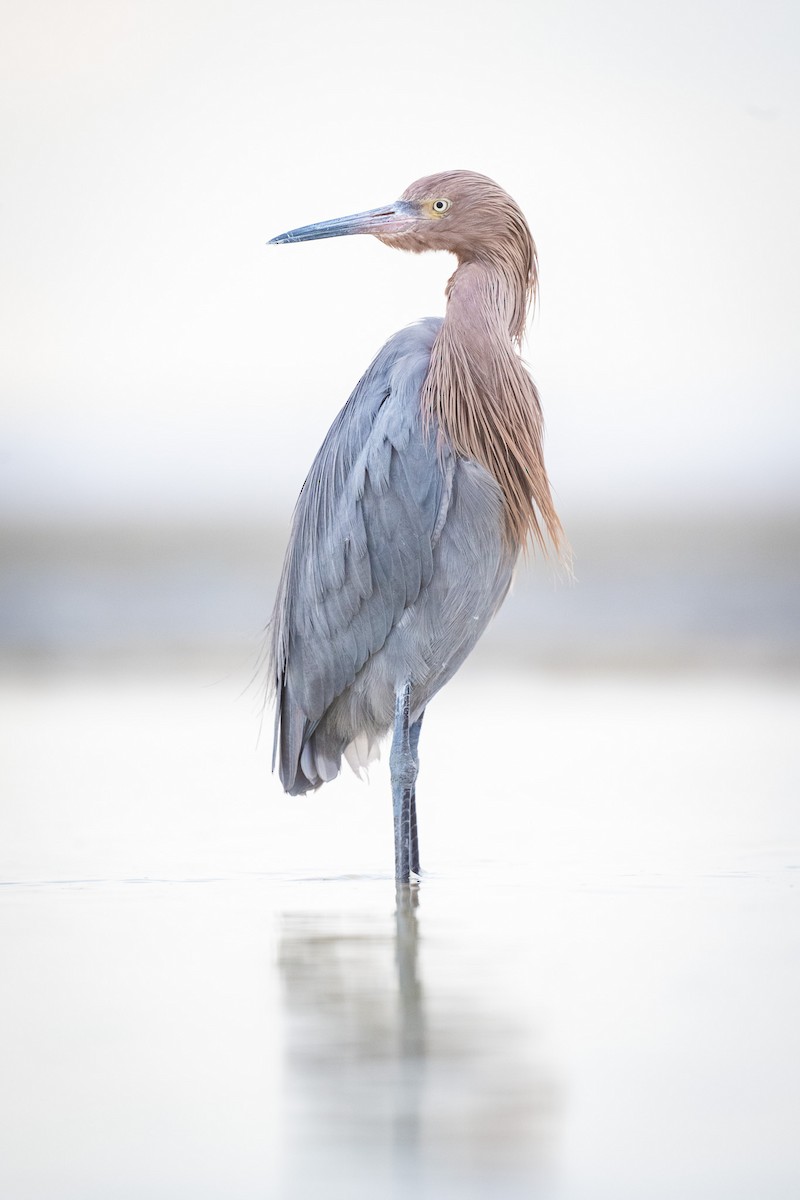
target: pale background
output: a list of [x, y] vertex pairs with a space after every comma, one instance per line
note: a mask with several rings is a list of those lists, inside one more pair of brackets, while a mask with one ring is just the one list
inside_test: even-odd
[[321, 434], [379, 346], [397, 327], [440, 311], [452, 259], [404, 256], [368, 239], [266, 249], [267, 238], [292, 226], [385, 203], [420, 175], [456, 166], [496, 177], [523, 206], [540, 248], [543, 298], [526, 352], [545, 400], [550, 471], [565, 515], [588, 509], [751, 510], [798, 504], [799, 338], [800, 85], [797, 5], [782, 3], [417, 3], [88, 3], [4, 3], [0, 54], [2, 198], [0, 237], [2, 308], [0, 511], [19, 516], [215, 514], [262, 516], [271, 504], [286, 513]]
[[[15, 1200], [354, 1199], [413, 1194], [421, 1200], [794, 1200], [800, 1192], [800, 764], [800, 481], [798, 477], [800, 119], [799, 6], [774, 3], [130, 3], [0, 3], [0, 1130], [0, 1193]], [[424, 878], [412, 897], [395, 897], [386, 764], [364, 786], [348, 773], [306, 800], [285, 799], [270, 769], [271, 727], [256, 666], [295, 495], [328, 424], [381, 343], [406, 322], [443, 311], [447, 256], [407, 257], [366, 238], [267, 248], [283, 229], [387, 202], [418, 176], [456, 166], [491, 174], [523, 205], [539, 247], [543, 292], [525, 351], [544, 398], [549, 471], [576, 556], [574, 585], [540, 563], [523, 570], [496, 623], [426, 716], [418, 797]]]

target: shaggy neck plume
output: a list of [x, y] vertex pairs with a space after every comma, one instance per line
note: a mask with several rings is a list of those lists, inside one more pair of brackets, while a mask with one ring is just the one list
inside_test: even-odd
[[525, 259], [515, 255], [462, 259], [447, 287], [448, 302], [445, 319], [435, 341], [422, 399], [424, 420], [435, 420], [442, 434], [458, 454], [482, 464], [498, 482], [505, 500], [507, 538], [512, 546], [521, 550], [530, 535], [546, 551], [548, 538], [557, 554], [563, 553], [563, 532], [553, 504], [542, 449], [543, 422], [537, 391], [520, 358], [517, 348], [523, 333], [529, 298], [536, 294], [536, 252], [531, 250]]

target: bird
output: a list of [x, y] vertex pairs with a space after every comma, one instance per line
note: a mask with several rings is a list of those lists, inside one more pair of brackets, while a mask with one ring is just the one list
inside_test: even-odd
[[467, 658], [508, 593], [517, 560], [530, 544], [564, 559], [567, 545], [544, 464], [542, 411], [537, 390], [519, 351], [538, 285], [538, 257], [533, 237], [520, 207], [498, 183], [475, 171], [453, 170], [423, 177], [410, 185], [395, 202], [374, 209], [292, 229], [267, 244], [288, 244], [351, 235], [372, 235], [387, 246], [413, 252], [445, 251], [456, 257], [457, 267], [447, 284], [445, 316], [425, 318], [393, 335], [381, 348], [330, 427], [299, 494], [268, 634], [268, 686], [275, 704], [274, 762], [286, 794], [303, 795], [338, 776], [343, 757], [358, 775], [377, 755], [381, 739], [392, 732], [390, 760], [396, 882], [405, 883], [421, 874], [416, 804], [420, 730], [427, 705]]

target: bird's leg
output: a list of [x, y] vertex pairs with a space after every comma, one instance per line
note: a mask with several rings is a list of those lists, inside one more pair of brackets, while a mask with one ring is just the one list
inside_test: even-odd
[[422, 722], [424, 715], [424, 709], [416, 721], [411, 725], [409, 733], [410, 747], [414, 762], [415, 772], [415, 782], [411, 792], [410, 811], [410, 870], [419, 875], [420, 869], [416, 806], [416, 778], [419, 768], [418, 746]]
[[394, 819], [395, 859], [395, 874], [397, 880], [405, 882], [410, 878], [412, 852], [411, 819], [412, 800], [417, 771], [415, 755], [412, 750], [410, 728], [410, 683], [406, 683], [397, 694], [393, 738], [390, 757]]

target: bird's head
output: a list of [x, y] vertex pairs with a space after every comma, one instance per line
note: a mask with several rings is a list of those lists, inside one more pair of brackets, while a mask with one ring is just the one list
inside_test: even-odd
[[443, 250], [455, 254], [461, 262], [484, 260], [514, 261], [518, 271], [530, 278], [535, 272], [535, 246], [523, 214], [511, 197], [488, 177], [470, 171], [456, 170], [424, 177], [411, 184], [398, 200], [379, 208], [298, 228], [271, 239], [271, 243], [287, 243], [358, 234], [371, 234], [389, 246], [412, 251]]

